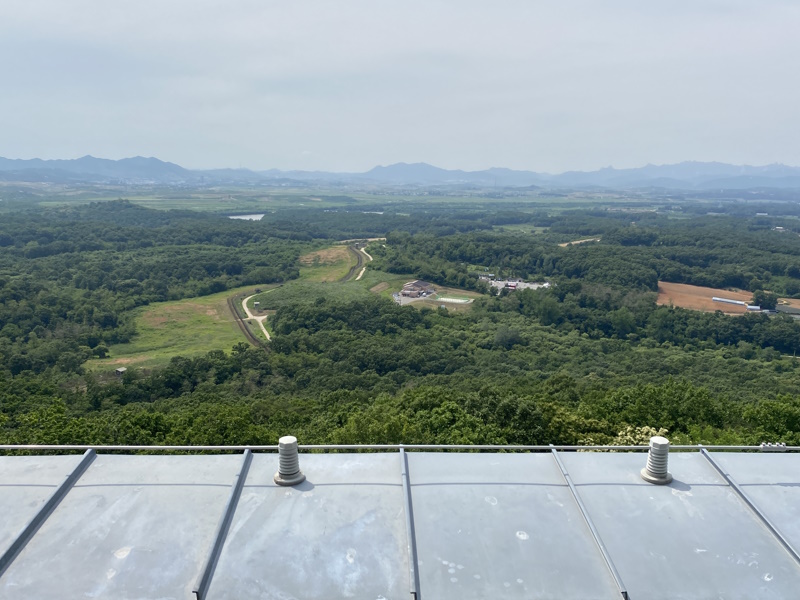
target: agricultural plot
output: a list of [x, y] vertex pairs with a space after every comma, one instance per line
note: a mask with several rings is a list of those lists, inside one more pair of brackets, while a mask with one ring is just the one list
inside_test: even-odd
[[682, 284], [663, 282], [659, 282], [657, 304], [662, 305], [668, 305], [706, 312], [714, 312], [719, 310], [727, 314], [743, 314], [747, 312], [745, 306], [712, 301], [713, 296], [746, 302], [750, 302], [752, 298], [752, 292], [744, 291], [735, 291]]
[[779, 300], [779, 304], [790, 307], [796, 309], [800, 309], [800, 299], [782, 298]]

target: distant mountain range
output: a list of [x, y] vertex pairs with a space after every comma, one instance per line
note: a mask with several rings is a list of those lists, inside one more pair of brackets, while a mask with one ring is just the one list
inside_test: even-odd
[[685, 162], [669, 165], [648, 165], [639, 168], [621, 169], [607, 168], [591, 172], [573, 171], [557, 174], [496, 168], [479, 171], [447, 170], [424, 163], [401, 163], [376, 167], [364, 173], [335, 173], [316, 171], [255, 171], [242, 169], [189, 170], [178, 165], [153, 158], [138, 157], [114, 160], [86, 156], [73, 160], [12, 159], [0, 158], [0, 181], [26, 182], [175, 185], [268, 184], [299, 182], [328, 182], [406, 186], [461, 186], [632, 189], [650, 188], [692, 190], [771, 188], [800, 188], [800, 168], [778, 164], [762, 166], [740, 166], [714, 162]]
[[16, 177], [16, 181], [55, 182], [110, 182], [123, 181], [136, 182], [179, 183], [191, 180], [196, 177], [195, 173], [177, 165], [154, 158], [135, 157], [118, 160], [99, 159], [89, 155], [78, 159], [64, 160], [49, 160], [35, 159], [25, 160], [0, 158], [0, 179], [11, 180]]

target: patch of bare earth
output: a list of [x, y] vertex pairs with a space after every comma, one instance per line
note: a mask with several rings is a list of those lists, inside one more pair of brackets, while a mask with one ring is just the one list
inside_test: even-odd
[[341, 240], [336, 243], [341, 244], [346, 244], [365, 241], [369, 242], [380, 241], [384, 241], [387, 239], [384, 237], [377, 237], [375, 238], [359, 238], [355, 239]]
[[370, 291], [374, 293], [378, 293], [382, 292], [386, 290], [390, 287], [388, 282], [382, 282], [370, 288]]
[[329, 248], [309, 253], [299, 258], [299, 262], [305, 266], [334, 264], [343, 260], [349, 260], [349, 252], [347, 247], [339, 246]]
[[600, 241], [601, 238], [598, 237], [594, 238], [589, 238], [563, 243], [557, 244], [561, 247], [566, 247], [572, 245], [576, 245], [585, 243], [592, 242]]
[[730, 290], [664, 282], [659, 282], [657, 305], [668, 305], [706, 312], [714, 312], [719, 310], [727, 314], [743, 314], [747, 312], [745, 306], [712, 301], [712, 297], [717, 297], [746, 302], [750, 302], [752, 298], [752, 292], [737, 290]]

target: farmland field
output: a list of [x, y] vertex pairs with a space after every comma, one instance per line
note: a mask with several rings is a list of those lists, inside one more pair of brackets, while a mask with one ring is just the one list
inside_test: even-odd
[[714, 312], [718, 310], [728, 314], [743, 314], [747, 312], [745, 306], [712, 301], [712, 297], [719, 297], [746, 302], [750, 302], [753, 296], [752, 292], [742, 291], [735, 291], [682, 284], [663, 282], [658, 282], [657, 305], [668, 305], [706, 312]]

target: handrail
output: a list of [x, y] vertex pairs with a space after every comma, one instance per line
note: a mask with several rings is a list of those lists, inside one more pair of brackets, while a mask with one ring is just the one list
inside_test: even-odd
[[[624, 446], [602, 445], [540, 445], [428, 444], [308, 444], [297, 446], [301, 450], [374, 450], [397, 451], [401, 449], [410, 450], [476, 450], [499, 451], [504, 450], [549, 452], [553, 449], [561, 451], [598, 451], [603, 450], [626, 451], [648, 451], [649, 445], [630, 445]], [[43, 451], [50, 450], [73, 451], [83, 451], [91, 449], [98, 451], [218, 451], [241, 452], [246, 450], [257, 451], [278, 451], [278, 445], [102, 445], [84, 444], [80, 445], [60, 444], [1, 444], [0, 451], [21, 451], [26, 450]], [[701, 447], [713, 451], [735, 450], [740, 451], [763, 451], [762, 446], [732, 445], [711, 446], [707, 445], [670, 445], [670, 451], [698, 451]], [[785, 452], [800, 451], [800, 446], [785, 446]]]

